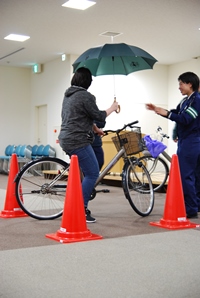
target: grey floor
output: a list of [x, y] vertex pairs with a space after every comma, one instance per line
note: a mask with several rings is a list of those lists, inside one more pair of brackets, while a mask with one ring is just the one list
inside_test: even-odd
[[[5, 219], [0, 217], [0, 272], [1, 276], [0, 289], [0, 297], [7, 298], [47, 297], [70, 298], [95, 298], [133, 298], [137, 297], [160, 298], [193, 298], [200, 297], [200, 284], [199, 280], [200, 268], [200, 228], [170, 230], [153, 226], [148, 223], [159, 221], [163, 215], [166, 193], [156, 193], [154, 209], [150, 216], [143, 218], [137, 215], [131, 208], [124, 196], [122, 188], [104, 185], [99, 188], [108, 188], [111, 192], [104, 194], [100, 193], [89, 205], [98, 222], [86, 225], [91, 232], [102, 236], [103, 240], [86, 241], [67, 244], [61, 244], [45, 237], [46, 234], [54, 233], [60, 228], [61, 218], [51, 221], [40, 221], [27, 217]], [[8, 177], [0, 174], [0, 212], [4, 206]], [[200, 225], [200, 217], [192, 221]]]

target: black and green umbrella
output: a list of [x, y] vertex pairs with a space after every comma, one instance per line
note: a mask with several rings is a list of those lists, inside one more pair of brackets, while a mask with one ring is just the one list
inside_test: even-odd
[[134, 72], [147, 69], [152, 69], [157, 60], [152, 56], [145, 51], [140, 48], [122, 43], [110, 43], [102, 46], [91, 48], [81, 54], [73, 64], [73, 73], [79, 68], [84, 67], [88, 68], [91, 72], [93, 76], [108, 75], [117, 75], [115, 74], [123, 75], [127, 75]]
[[[114, 75], [125, 75], [142, 70], [148, 69], [152, 69], [157, 60], [152, 56], [145, 51], [140, 48], [122, 43], [110, 43], [102, 46], [91, 48], [87, 50], [77, 58], [77, 60], [72, 64], [74, 72], [81, 67], [85, 67], [89, 69], [93, 76], [108, 75], [113, 75], [114, 81], [114, 100], [116, 100], [115, 91], [115, 80]], [[120, 105], [119, 107], [117, 112], [120, 112]]]

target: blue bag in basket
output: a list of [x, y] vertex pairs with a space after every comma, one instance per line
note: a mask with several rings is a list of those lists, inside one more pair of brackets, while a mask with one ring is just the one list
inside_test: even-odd
[[167, 148], [167, 146], [163, 144], [163, 143], [156, 140], [152, 140], [150, 136], [151, 135], [146, 135], [144, 138], [145, 143], [148, 150], [152, 156], [153, 157], [155, 158]]

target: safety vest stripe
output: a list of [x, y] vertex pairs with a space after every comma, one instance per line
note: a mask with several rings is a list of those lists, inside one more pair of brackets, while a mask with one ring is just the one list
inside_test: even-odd
[[195, 119], [198, 115], [198, 114], [196, 110], [194, 108], [190, 107], [185, 111]]

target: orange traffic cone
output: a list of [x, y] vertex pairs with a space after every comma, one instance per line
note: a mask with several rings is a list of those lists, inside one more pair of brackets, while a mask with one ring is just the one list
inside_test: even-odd
[[14, 181], [15, 177], [19, 170], [18, 165], [17, 156], [16, 154], [12, 154], [10, 168], [7, 186], [6, 197], [4, 205], [4, 211], [3, 209], [0, 213], [0, 217], [4, 218], [23, 217], [28, 216], [27, 214], [22, 211], [16, 199], [15, 192], [15, 183]]
[[194, 228], [200, 225], [193, 223], [191, 223], [186, 217], [186, 213], [182, 185], [179, 166], [178, 157], [175, 153], [172, 157], [171, 165], [167, 190], [165, 205], [163, 218], [158, 222], [150, 222], [150, 225], [156, 226], [169, 229], [177, 229]]
[[102, 239], [102, 236], [96, 234], [92, 234], [87, 228], [86, 221], [84, 205], [80, 175], [78, 160], [78, 157], [74, 154], [71, 159], [69, 174], [65, 200], [64, 208], [61, 226], [57, 232], [53, 234], [46, 234], [46, 237], [60, 242], [61, 243], [68, 243], [82, 241]]

